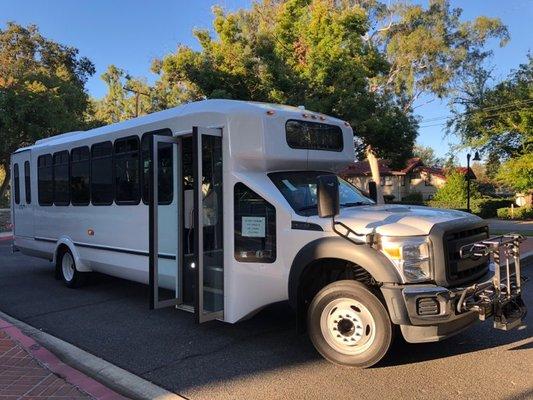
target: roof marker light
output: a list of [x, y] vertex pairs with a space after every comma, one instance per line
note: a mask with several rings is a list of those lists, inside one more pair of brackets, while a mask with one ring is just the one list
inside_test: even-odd
[[266, 111], [266, 114], [269, 115], [274, 115], [275, 113], [275, 111], [271, 110]]
[[308, 114], [304, 113], [302, 115], [303, 118], [307, 118], [310, 116]]

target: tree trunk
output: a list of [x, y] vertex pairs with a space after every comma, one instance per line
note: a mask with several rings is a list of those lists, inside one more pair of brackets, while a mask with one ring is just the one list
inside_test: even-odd
[[378, 160], [370, 146], [368, 146], [365, 151], [370, 167], [372, 174], [372, 178], [376, 184], [377, 198], [377, 204], [384, 204], [384, 200], [380, 182], [380, 177]]
[[10, 181], [10, 173], [11, 173], [10, 169], [9, 164], [5, 165], [3, 162], [0, 166], [4, 169], [5, 173], [5, 177], [4, 180], [0, 186], [0, 200], [4, 195], [9, 185]]

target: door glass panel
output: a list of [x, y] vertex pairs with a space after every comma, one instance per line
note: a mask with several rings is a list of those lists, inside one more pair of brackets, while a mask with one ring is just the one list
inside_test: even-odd
[[221, 136], [202, 135], [201, 139], [202, 147], [202, 172], [201, 195], [202, 199], [201, 214], [203, 225], [203, 250], [203, 273], [202, 279], [203, 313], [209, 313], [223, 310], [223, 214], [222, 191], [222, 149]]
[[179, 154], [175, 138], [153, 135], [152, 155], [150, 169], [152, 173], [152, 179], [150, 204], [152, 233], [150, 255], [150, 267], [153, 308], [158, 308], [173, 305], [181, 304], [181, 288], [180, 264], [179, 225], [178, 200], [180, 196], [174, 196], [174, 189], [179, 187], [177, 183], [177, 170], [174, 164], [174, 159]]

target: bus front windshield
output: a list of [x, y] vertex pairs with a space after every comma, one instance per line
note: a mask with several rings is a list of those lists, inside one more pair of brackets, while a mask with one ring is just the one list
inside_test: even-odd
[[[267, 174], [297, 214], [304, 216], [318, 215], [317, 200], [317, 176], [334, 174], [320, 171], [288, 171]], [[366, 197], [356, 188], [339, 177], [339, 200], [341, 208], [375, 204], [372, 200]]]

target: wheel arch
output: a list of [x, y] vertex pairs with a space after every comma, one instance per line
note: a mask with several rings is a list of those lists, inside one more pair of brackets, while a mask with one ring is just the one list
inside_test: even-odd
[[58, 259], [59, 253], [62, 248], [67, 248], [71, 253], [74, 258], [76, 269], [80, 272], [91, 272], [92, 270], [87, 264], [83, 262], [76, 247], [74, 243], [70, 238], [66, 237], [62, 237], [56, 242], [56, 246], [53, 254], [53, 258], [52, 263], [58, 267]]
[[292, 263], [289, 275], [288, 290], [289, 302], [293, 308], [298, 309], [301, 278], [304, 276], [308, 268], [320, 261], [332, 259], [341, 260], [353, 264], [367, 272], [377, 283], [390, 283], [401, 282], [400, 276], [390, 261], [382, 254], [373, 248], [367, 245], [356, 245], [341, 237], [328, 237], [314, 240], [305, 245], [296, 255]]

